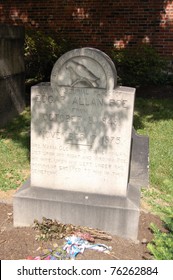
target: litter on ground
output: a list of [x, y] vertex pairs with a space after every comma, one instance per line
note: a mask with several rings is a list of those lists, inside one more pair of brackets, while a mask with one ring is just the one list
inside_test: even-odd
[[95, 250], [99, 252], [101, 252], [109, 254], [112, 249], [113, 248], [104, 244], [97, 243], [99, 244], [94, 244], [90, 242], [87, 240], [75, 235], [73, 235], [65, 238], [66, 241], [62, 248], [48, 249], [44, 251], [46, 251], [43, 255], [34, 257], [29, 256], [28, 255], [27, 260], [62, 260], [75, 259], [75, 258], [79, 253], [82, 254], [83, 254], [86, 249]]
[[103, 244], [93, 244], [84, 239], [81, 238], [74, 235], [70, 236], [65, 238], [66, 242], [65, 246], [63, 248], [67, 253], [67, 255], [71, 258], [69, 259], [74, 259], [78, 254], [79, 253], [83, 254], [86, 248], [87, 249], [95, 250], [97, 251], [107, 253], [109, 254], [112, 247], [107, 246]]
[[62, 248], [55, 246], [54, 245], [54, 249], [48, 249], [44, 250], [44, 254], [40, 256], [34, 257], [29, 256], [27, 259], [34, 260], [57, 260], [74, 259], [79, 253], [83, 254], [86, 249], [94, 250], [105, 253], [109, 254], [112, 248], [103, 244], [95, 244], [95, 239], [100, 239], [109, 241], [112, 240], [112, 236], [111, 236], [105, 232], [100, 230], [87, 227], [79, 226], [75, 226], [71, 224], [63, 224], [58, 221], [49, 219], [43, 217], [42, 222], [40, 222], [37, 220], [34, 221], [33, 227], [38, 233], [36, 236], [36, 240], [40, 240], [44, 241], [51, 240], [56, 240], [60, 239], [65, 238], [65, 243]]

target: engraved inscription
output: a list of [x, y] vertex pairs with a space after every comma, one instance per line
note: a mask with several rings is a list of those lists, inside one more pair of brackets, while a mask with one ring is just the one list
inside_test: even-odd
[[[127, 132], [129, 136], [131, 127], [127, 129], [126, 124], [133, 111], [133, 107], [130, 103], [129, 97], [118, 89], [108, 93], [104, 90], [92, 89], [83, 89], [77, 88], [74, 90], [68, 87], [65, 88], [61, 87], [58, 91], [64, 94], [64, 98], [62, 102], [51, 93], [50, 96], [42, 95], [37, 93], [37, 101], [34, 105], [35, 110], [39, 108], [39, 120], [42, 128], [38, 130], [38, 136], [32, 140], [32, 151], [31, 168], [32, 178], [36, 181], [44, 176], [49, 184], [56, 187], [56, 181], [65, 188], [65, 182], [69, 189], [73, 189], [72, 179], [79, 184], [80, 178], [84, 178], [88, 187], [92, 186], [92, 180], [99, 183], [98, 192], [103, 183], [109, 187], [112, 181], [116, 186], [120, 187], [124, 194], [126, 190], [125, 179], [125, 174], [128, 174], [130, 141], [127, 138]], [[37, 139], [37, 145], [34, 144], [34, 139]], [[33, 128], [33, 134], [37, 134]], [[123, 145], [127, 145], [125, 150]], [[106, 192], [106, 189], [101, 191]], [[116, 194], [116, 191], [111, 192]]]
[[[58, 146], [54, 147], [55, 146], [42, 145], [44, 146], [38, 145], [33, 145], [33, 152], [34, 156], [32, 158], [33, 161], [32, 166], [32, 171], [35, 173], [56, 174], [62, 176], [60, 171], [64, 171], [64, 170], [68, 172], [73, 171], [77, 173], [82, 170], [88, 173], [93, 174], [100, 174], [102, 178], [107, 174], [118, 176], [122, 176], [124, 171], [124, 167], [123, 167], [122, 163], [126, 163], [126, 159], [125, 154], [120, 153], [115, 154], [115, 158], [112, 158], [112, 154], [98, 154], [93, 156], [91, 152], [89, 153], [85, 150], [81, 150], [79, 155], [74, 152], [71, 152], [69, 147]], [[66, 160], [64, 157], [65, 154]]]

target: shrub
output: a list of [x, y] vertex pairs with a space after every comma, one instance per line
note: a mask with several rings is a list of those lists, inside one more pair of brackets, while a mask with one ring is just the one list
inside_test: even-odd
[[117, 68], [117, 70], [120, 80], [119, 78], [121, 84], [129, 86], [154, 85], [170, 84], [173, 76], [168, 75], [168, 71], [167, 67], [168, 65], [168, 61], [160, 56], [152, 46], [146, 44], [142, 44], [134, 49], [117, 49], [113, 50], [112, 54], [112, 58]]
[[173, 208], [171, 211], [170, 209], [168, 215], [164, 220], [164, 226], [167, 231], [168, 232], [164, 232], [160, 231], [156, 225], [152, 223], [150, 226], [154, 234], [154, 238], [152, 242], [147, 245], [147, 247], [156, 260], [172, 260], [173, 258]]
[[50, 77], [50, 73], [55, 62], [62, 54], [69, 50], [71, 45], [69, 44], [68, 40], [58, 38], [57, 35], [48, 35], [45, 33], [40, 31], [34, 30], [27, 30], [26, 29], [24, 54], [25, 58], [26, 79], [31, 79], [33, 78], [46, 80]]

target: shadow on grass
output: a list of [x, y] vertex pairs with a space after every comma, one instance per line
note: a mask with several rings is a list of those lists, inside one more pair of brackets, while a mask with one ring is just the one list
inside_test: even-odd
[[157, 99], [136, 98], [135, 105], [134, 122], [134, 126], [136, 130], [139, 129], [143, 129], [145, 126], [145, 122], [156, 122], [162, 120], [173, 120], [173, 99], [169, 98]]
[[0, 139], [10, 139], [14, 141], [16, 143], [23, 148], [28, 150], [28, 157], [29, 159], [30, 143], [30, 109], [28, 106], [18, 117], [14, 118], [11, 122], [6, 125], [6, 127], [0, 129]]

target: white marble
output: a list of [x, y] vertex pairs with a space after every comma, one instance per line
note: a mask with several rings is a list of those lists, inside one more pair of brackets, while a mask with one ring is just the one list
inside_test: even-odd
[[134, 102], [135, 89], [126, 87], [116, 87], [117, 79], [116, 70], [113, 63], [109, 57], [100, 51], [88, 48], [71, 51], [63, 55], [55, 64], [52, 70], [51, 77], [51, 83], [44, 83], [32, 87], [31, 102], [32, 117], [31, 126], [31, 186], [54, 189], [58, 189], [74, 191], [109, 195], [126, 196], [129, 172], [129, 168]]

